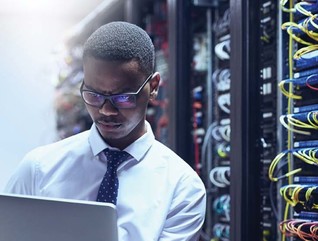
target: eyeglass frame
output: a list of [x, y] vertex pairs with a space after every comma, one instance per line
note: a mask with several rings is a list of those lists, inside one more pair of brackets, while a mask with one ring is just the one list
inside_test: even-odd
[[[131, 92], [119, 94], [107, 95], [95, 91], [84, 89], [83, 88], [85, 84], [84, 79], [83, 80], [80, 89], [81, 96], [83, 100], [87, 105], [98, 108], [102, 108], [105, 104], [107, 100], [116, 108], [119, 109], [128, 109], [135, 108], [136, 106], [136, 102], [137, 96], [140, 92], [152, 78], [153, 77], [153, 73], [151, 73], [145, 80], [136, 92]], [[130, 107], [117, 107], [112, 98], [116, 96], [127, 96], [125, 95], [133, 96], [134, 98], [134, 106]], [[92, 93], [96, 95], [99, 95], [105, 98], [101, 105], [98, 106], [87, 103], [87, 102], [83, 96], [83, 92], [88, 92]]]

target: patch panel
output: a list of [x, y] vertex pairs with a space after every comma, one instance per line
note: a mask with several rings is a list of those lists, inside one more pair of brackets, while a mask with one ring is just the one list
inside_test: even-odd
[[283, 80], [284, 85], [285, 84], [292, 83], [294, 86], [299, 87], [306, 87], [309, 85], [307, 84], [313, 85], [317, 85], [318, 83], [318, 74], [313, 74], [313, 75], [301, 77], [300, 78], [290, 79]]
[[308, 76], [315, 74], [318, 74], [318, 68], [314, 68], [316, 69], [311, 69], [300, 71], [295, 72], [293, 76], [294, 78], [295, 79], [303, 77]]
[[312, 147], [317, 147], [318, 145], [318, 140], [314, 140], [312, 141], [306, 141], [294, 142], [294, 147], [297, 148]]
[[295, 66], [295, 71], [300, 71], [306, 69], [312, 68], [318, 66], [318, 51], [313, 51], [313, 52], [306, 54], [305, 54], [301, 57], [299, 59], [295, 59], [294, 61], [295, 63], [294, 68]]
[[312, 105], [305, 106], [295, 107], [294, 109], [294, 113], [300, 113], [314, 111], [318, 111], [318, 104], [314, 104]]
[[[291, 26], [287, 28], [291, 28], [291, 32], [296, 35], [299, 36], [305, 35], [306, 33], [302, 30], [305, 26], [308, 31], [312, 31], [316, 32], [317, 30], [317, 28], [311, 23], [310, 19], [312, 20], [314, 24], [317, 24], [317, 20], [314, 18], [308, 17], [304, 15], [303, 15], [305, 18], [301, 20], [300, 19], [297, 23], [297, 26], [299, 27]], [[318, 7], [318, 4], [314, 4], [313, 7]]]
[[295, 177], [294, 178], [294, 183], [305, 184], [312, 184], [317, 185], [318, 183], [318, 177], [316, 176], [297, 176]]
[[309, 112], [299, 113], [283, 115], [281, 117], [282, 120], [287, 118], [288, 119], [293, 119], [298, 121], [296, 122], [302, 121], [300, 122], [307, 123], [315, 123], [312, 126], [314, 129], [318, 129], [318, 125], [317, 128], [315, 124], [316, 124], [316, 116], [318, 115], [318, 111], [311, 111]]
[[310, 220], [314, 221], [318, 220], [318, 213], [310, 212], [306, 212], [304, 211], [300, 213], [295, 213], [294, 216], [295, 218], [302, 219]]

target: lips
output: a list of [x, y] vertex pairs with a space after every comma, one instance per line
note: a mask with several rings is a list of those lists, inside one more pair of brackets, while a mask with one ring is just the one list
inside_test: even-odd
[[121, 124], [114, 122], [110, 122], [102, 120], [98, 120], [97, 122], [96, 120], [96, 123], [100, 128], [109, 130], [113, 130], [118, 128], [122, 125]]

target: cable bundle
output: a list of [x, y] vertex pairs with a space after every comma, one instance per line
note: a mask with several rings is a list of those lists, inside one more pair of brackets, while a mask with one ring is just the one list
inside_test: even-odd
[[219, 166], [221, 167], [216, 167], [211, 170], [209, 174], [210, 181], [216, 186], [222, 188], [230, 185], [230, 179], [229, 181], [230, 175], [230, 167], [228, 166]]
[[226, 91], [230, 89], [230, 70], [227, 68], [223, 69], [217, 69], [213, 72], [212, 77], [212, 79], [215, 84], [218, 91]]
[[284, 221], [280, 223], [279, 227], [282, 233], [287, 236], [290, 237], [296, 237], [306, 241], [318, 241], [318, 222], [311, 221], [309, 220], [294, 219], [290, 219]]
[[221, 110], [222, 110], [226, 113], [230, 113], [230, 93], [227, 93], [219, 95], [218, 99], [217, 100], [219, 106]]
[[230, 59], [230, 39], [225, 39], [227, 40], [224, 40], [215, 45], [214, 50], [215, 53], [217, 57], [221, 60], [226, 60]]
[[229, 222], [230, 218], [230, 196], [229, 194], [225, 194], [215, 199], [213, 203], [213, 208], [216, 213], [220, 215], [224, 215], [227, 221], [228, 220]]
[[318, 166], [318, 148], [314, 148], [313, 147], [309, 148], [299, 148], [287, 150], [280, 153], [274, 158], [270, 165], [269, 170], [269, 179], [272, 181], [277, 181], [282, 178], [291, 176], [299, 172], [303, 169], [299, 168], [289, 171], [283, 175], [276, 177], [274, 177], [274, 171], [280, 161], [284, 159], [285, 161], [288, 157], [288, 154], [291, 154], [296, 157], [308, 164], [310, 165], [314, 165]]
[[[317, 2], [305, 2], [303, 1], [295, 4], [294, 8], [288, 9], [283, 6], [287, 3], [287, 0], [282, 0], [281, 3], [284, 11], [294, 12], [308, 17], [298, 23], [292, 22], [287, 22], [282, 25], [282, 29], [287, 31], [293, 40], [306, 46], [306, 47], [301, 48], [294, 53], [294, 59], [300, 59], [304, 55], [313, 51], [318, 50], [318, 25], [317, 14], [313, 14], [306, 9], [313, 9], [318, 7]], [[309, 40], [303, 38], [306, 36], [309, 37]]]
[[[286, 128], [291, 131], [297, 132], [297, 133], [306, 135], [310, 135], [310, 132], [301, 130], [304, 129], [313, 129], [317, 130], [318, 128], [318, 121], [317, 114], [318, 116], [318, 111], [312, 111], [305, 113], [293, 114], [289, 114], [280, 116], [280, 123]], [[295, 128], [299, 128], [300, 129], [295, 129]]]
[[222, 17], [215, 21], [213, 25], [213, 29], [217, 36], [223, 36], [229, 32], [230, 24], [230, 9], [226, 9]]
[[223, 241], [229, 241], [230, 235], [230, 226], [226, 224], [218, 223], [216, 223], [213, 227], [213, 235], [217, 238]]
[[230, 144], [227, 142], [224, 142], [216, 144], [216, 148], [218, 156], [221, 158], [228, 158], [230, 153]]
[[316, 91], [318, 90], [318, 88], [313, 86], [314, 85], [318, 85], [318, 74], [313, 74], [311, 75], [295, 79], [289, 79], [281, 81], [278, 85], [281, 91], [286, 97], [294, 99], [302, 99], [302, 96], [291, 93], [285, 89], [285, 84], [289, 84], [289, 83], [293, 84], [294, 87], [299, 88], [307, 86], [309, 88]]
[[219, 141], [225, 141], [230, 142], [230, 124], [222, 125], [216, 125], [218, 124], [214, 125], [211, 131], [211, 134], [214, 139], [214, 140]]
[[287, 203], [288, 203], [293, 207], [295, 211], [299, 213], [302, 211], [317, 211], [318, 209], [318, 195], [317, 191], [318, 186], [313, 185], [295, 184], [291, 184], [280, 188], [280, 193]]

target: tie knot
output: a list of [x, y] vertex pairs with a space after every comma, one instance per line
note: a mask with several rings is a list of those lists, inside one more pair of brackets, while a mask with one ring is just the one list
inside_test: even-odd
[[123, 162], [131, 158], [131, 155], [128, 153], [124, 151], [116, 150], [112, 150], [108, 148], [104, 150], [104, 152], [106, 156], [108, 162], [108, 166], [110, 167], [114, 167], [115, 169]]

